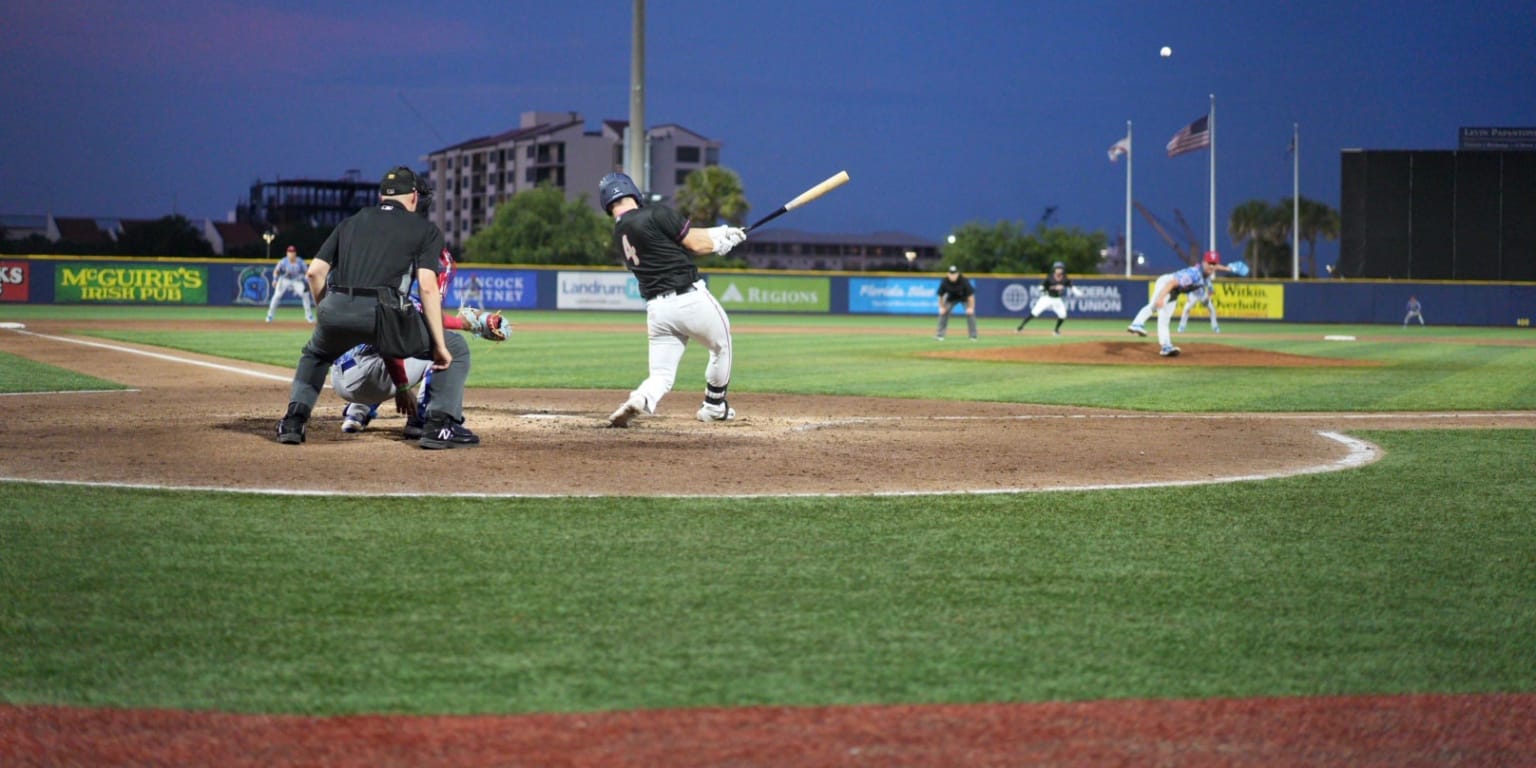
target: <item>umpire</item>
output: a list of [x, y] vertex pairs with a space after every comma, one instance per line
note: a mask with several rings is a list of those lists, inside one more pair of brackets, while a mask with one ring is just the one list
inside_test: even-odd
[[287, 412], [277, 425], [277, 441], [286, 444], [304, 443], [306, 425], [333, 361], [358, 344], [375, 342], [375, 315], [378, 302], [395, 300], [395, 294], [408, 295], [413, 280], [419, 284], [421, 304], [432, 338], [433, 395], [422, 417], [425, 427], [418, 444], [427, 450], [477, 445], [480, 439], [462, 425], [462, 399], [470, 365], [470, 348], [459, 334], [445, 334], [442, 321], [441, 292], [436, 274], [439, 269], [445, 239], [437, 226], [414, 212], [425, 209], [430, 189], [407, 166], [390, 169], [380, 184], [380, 205], [364, 209], [338, 224], [312, 260], [306, 276], [318, 304], [317, 324], [296, 368]]
[[940, 341], [944, 340], [951, 312], [958, 306], [963, 306], [968, 326], [969, 338], [973, 341], [977, 339], [977, 325], [975, 315], [975, 293], [972, 284], [959, 270], [957, 266], [951, 265], [945, 277], [940, 279], [937, 290], [939, 318], [935, 338]]

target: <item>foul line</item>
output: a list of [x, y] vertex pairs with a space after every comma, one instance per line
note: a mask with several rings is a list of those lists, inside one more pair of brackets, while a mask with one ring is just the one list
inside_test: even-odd
[[288, 382], [292, 380], [292, 376], [283, 376], [188, 358], [82, 339], [38, 333], [31, 331], [16, 329], [9, 329], [17, 333], [44, 339], [64, 342], [113, 351], [129, 353], [164, 361], [194, 365], [232, 373], [275, 381]]

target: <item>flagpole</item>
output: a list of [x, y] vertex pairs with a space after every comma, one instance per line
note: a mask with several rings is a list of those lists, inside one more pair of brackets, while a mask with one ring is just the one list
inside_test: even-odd
[[1299, 123], [1293, 123], [1293, 139], [1292, 143], [1293, 165], [1293, 227], [1292, 231], [1293, 247], [1293, 280], [1299, 280]]
[[1207, 250], [1216, 250], [1216, 130], [1215, 99], [1214, 94], [1210, 94], [1210, 109], [1208, 119], [1208, 125], [1210, 144], [1209, 171], [1209, 226]]
[[1134, 144], [1132, 140], [1132, 121], [1127, 120], [1127, 149], [1125, 217], [1125, 253], [1124, 253], [1126, 277], [1132, 277], [1132, 261], [1134, 254], [1132, 231], [1132, 165], [1134, 158]]

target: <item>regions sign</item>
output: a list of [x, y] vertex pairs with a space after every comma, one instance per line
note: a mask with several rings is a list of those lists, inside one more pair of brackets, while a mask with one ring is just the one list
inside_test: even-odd
[[937, 310], [937, 288], [940, 277], [926, 278], [851, 278], [848, 282], [848, 305], [850, 313], [915, 314], [935, 314]]
[[637, 279], [627, 272], [560, 272], [557, 276], [556, 309], [625, 310], [636, 310], [645, 308], [645, 302], [639, 291]]
[[825, 278], [779, 277], [765, 277], [742, 275], [719, 275], [711, 277], [709, 284], [721, 305], [729, 310], [773, 312], [828, 312], [830, 308], [830, 280]]
[[29, 264], [25, 262], [10, 262], [0, 261], [0, 301], [9, 302], [27, 302], [29, 298]]
[[104, 264], [61, 265], [55, 268], [55, 301], [61, 303], [117, 303], [206, 304], [208, 278], [206, 267]]

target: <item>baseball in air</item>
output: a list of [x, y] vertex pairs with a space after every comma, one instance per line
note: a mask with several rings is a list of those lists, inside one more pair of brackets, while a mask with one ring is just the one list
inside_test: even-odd
[[1171, 47], [1167, 46], [1163, 46], [1160, 50], [1160, 56], [1164, 58], [1168, 58], [1172, 55], [1172, 51]]

